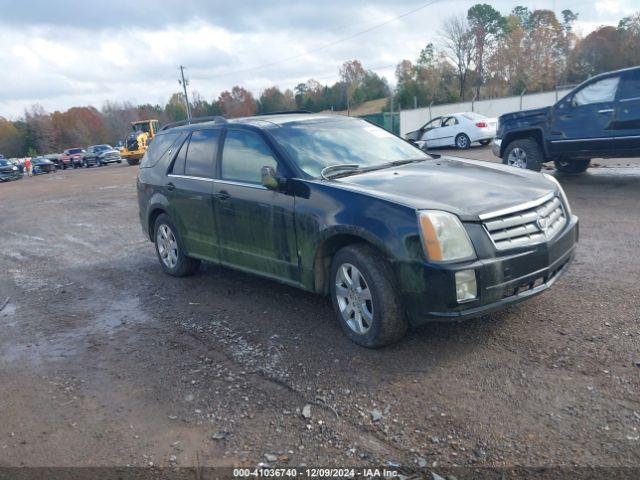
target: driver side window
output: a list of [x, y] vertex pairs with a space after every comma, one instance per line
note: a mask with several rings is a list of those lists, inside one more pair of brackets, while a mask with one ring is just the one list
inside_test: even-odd
[[278, 165], [269, 148], [260, 136], [252, 132], [237, 130], [228, 130], [224, 144], [221, 171], [221, 179], [257, 184], [261, 184], [261, 170], [263, 166], [270, 166], [277, 170]]
[[443, 127], [453, 126], [459, 123], [455, 117], [448, 117], [450, 118], [443, 119], [442, 126]]
[[438, 117], [434, 119], [425, 124], [423, 128], [425, 131], [440, 127], [441, 125], [441, 117]]
[[616, 94], [620, 79], [619, 75], [600, 80], [588, 85], [577, 92], [573, 95], [572, 104], [573, 107], [601, 103], [612, 102], [615, 100]]

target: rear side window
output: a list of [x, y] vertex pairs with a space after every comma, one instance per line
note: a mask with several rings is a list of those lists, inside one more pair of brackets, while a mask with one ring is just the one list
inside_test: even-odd
[[624, 78], [620, 88], [619, 100], [623, 100], [640, 99], [640, 69], [631, 72]]
[[148, 149], [145, 154], [141, 163], [141, 168], [146, 168], [155, 166], [161, 158], [163, 158], [166, 154], [171, 155], [170, 149], [180, 134], [180, 132], [169, 132], [167, 133], [159, 134], [154, 137]]
[[185, 166], [185, 175], [189, 176], [209, 178], [213, 178], [214, 168], [214, 159], [217, 153], [219, 135], [221, 130], [215, 130], [208, 130], [194, 131], [189, 142]]
[[261, 183], [261, 170], [263, 166], [271, 166], [277, 170], [277, 162], [268, 147], [260, 136], [252, 132], [235, 130], [229, 130], [226, 135], [225, 144], [223, 152], [221, 175], [223, 179], [257, 184]]
[[188, 137], [183, 143], [179, 150], [177, 154], [172, 168], [171, 173], [175, 175], [184, 175], [185, 170], [186, 156], [188, 151], [189, 139]]

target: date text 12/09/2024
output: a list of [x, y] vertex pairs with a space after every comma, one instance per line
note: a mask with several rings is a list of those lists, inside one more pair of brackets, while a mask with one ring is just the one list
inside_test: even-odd
[[398, 477], [398, 470], [382, 468], [250, 468], [239, 468], [233, 470], [233, 478], [240, 478], [265, 477], [278, 478], [391, 478]]

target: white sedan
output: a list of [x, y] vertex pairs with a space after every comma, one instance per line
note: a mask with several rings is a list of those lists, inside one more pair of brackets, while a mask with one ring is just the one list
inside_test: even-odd
[[484, 145], [489, 144], [496, 134], [497, 118], [490, 118], [474, 112], [463, 112], [434, 118], [419, 129], [405, 135], [406, 139], [414, 141], [422, 148], [428, 148], [454, 146], [460, 149], [468, 149], [474, 141]]

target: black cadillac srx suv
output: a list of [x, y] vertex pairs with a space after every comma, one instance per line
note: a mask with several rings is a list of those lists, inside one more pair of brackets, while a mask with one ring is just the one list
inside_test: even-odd
[[610, 72], [593, 77], [580, 85], [551, 107], [505, 114], [499, 117], [497, 134], [493, 144], [493, 153], [503, 159], [503, 164], [540, 171], [544, 162], [554, 161], [556, 169], [565, 173], [581, 173], [587, 169], [592, 158], [640, 157], [640, 66], [629, 69]]
[[552, 286], [571, 262], [578, 237], [578, 223], [559, 184], [553, 176], [454, 158], [434, 158], [384, 129], [351, 117], [288, 113], [169, 126], [156, 136], [141, 163], [138, 179], [139, 214], [144, 233], [155, 245], [159, 262], [165, 272], [178, 277], [194, 273], [202, 260], [257, 274], [309, 291], [330, 296], [342, 328], [353, 341], [368, 348], [381, 346], [401, 338], [409, 325], [431, 320], [452, 320], [479, 316], [531, 297]]

